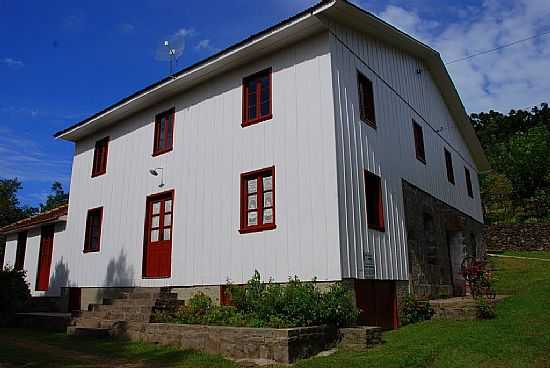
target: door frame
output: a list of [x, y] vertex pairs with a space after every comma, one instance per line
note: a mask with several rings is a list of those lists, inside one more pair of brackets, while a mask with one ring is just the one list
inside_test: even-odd
[[[149, 203], [159, 197], [171, 196], [172, 202], [172, 221], [170, 245], [170, 257], [172, 254], [172, 247], [174, 232], [174, 223], [175, 189], [167, 190], [167, 191], [151, 194], [146, 197], [144, 222], [143, 245], [142, 268], [142, 279], [165, 279], [171, 277], [171, 273], [172, 267], [170, 267], [170, 276], [151, 276], [147, 275], [147, 260], [148, 242], [149, 220]], [[170, 266], [172, 266], [172, 259], [170, 259]]]

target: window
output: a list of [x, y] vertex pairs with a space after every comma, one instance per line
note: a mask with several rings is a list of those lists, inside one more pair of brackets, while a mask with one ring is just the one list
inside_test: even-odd
[[426, 162], [425, 154], [425, 150], [423, 136], [423, 132], [422, 128], [417, 122], [413, 120], [413, 124], [414, 140], [415, 144], [416, 158], [420, 161], [425, 164]]
[[272, 167], [248, 173], [241, 174], [241, 223], [240, 232], [243, 233], [267, 230], [276, 228], [275, 221], [275, 169]]
[[105, 137], [95, 143], [92, 171], [92, 177], [100, 176], [106, 173], [107, 161], [108, 149], [109, 137]]
[[364, 122], [373, 127], [376, 128], [375, 110], [374, 103], [374, 99], [373, 84], [369, 79], [359, 72], [358, 73], [358, 93], [359, 97], [360, 119]]
[[473, 198], [473, 189], [471, 179], [470, 171], [465, 166], [465, 176], [466, 180], [467, 192], [469, 197]]
[[448, 181], [453, 184], [455, 184], [453, 165], [451, 153], [446, 149], [444, 149], [445, 160], [447, 175]]
[[26, 249], [27, 233], [28, 232], [25, 231], [18, 233], [17, 246], [15, 264], [14, 266], [15, 270], [23, 270], [24, 268], [24, 264]]
[[243, 110], [242, 127], [258, 123], [272, 118], [272, 69], [270, 68], [243, 79]]
[[84, 252], [98, 252], [100, 249], [100, 245], [101, 231], [103, 211], [103, 207], [88, 210], [85, 233]]
[[175, 114], [175, 109], [173, 108], [169, 110], [159, 114], [155, 118], [155, 128], [154, 139], [153, 156], [155, 156], [171, 151], [173, 147], [173, 137]]
[[365, 171], [365, 183], [367, 218], [368, 228], [381, 231], [385, 231], [384, 220], [384, 215], [381, 182], [381, 178], [378, 176], [368, 171]]

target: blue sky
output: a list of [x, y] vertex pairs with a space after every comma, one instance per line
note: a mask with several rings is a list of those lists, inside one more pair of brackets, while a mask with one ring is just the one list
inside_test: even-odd
[[[52, 139], [53, 133], [86, 117], [141, 88], [166, 76], [169, 64], [158, 60], [156, 53], [163, 40], [176, 38], [185, 42], [177, 68], [182, 68], [288, 17], [314, 3], [310, 0], [169, 1], [165, 0], [123, 1], [20, 1], [0, 0], [0, 163], [0, 177], [19, 177], [25, 185], [20, 197], [25, 204], [36, 205], [44, 199], [52, 182], [59, 179], [68, 188], [73, 150], [71, 143]], [[411, 0], [355, 0], [358, 4], [439, 50], [445, 60], [451, 60], [550, 29], [550, 4], [545, 0], [467, 0], [459, 1]], [[548, 100], [549, 37], [541, 38], [496, 53], [449, 66], [449, 70], [469, 111], [474, 112], [492, 108], [503, 110], [522, 108]]]

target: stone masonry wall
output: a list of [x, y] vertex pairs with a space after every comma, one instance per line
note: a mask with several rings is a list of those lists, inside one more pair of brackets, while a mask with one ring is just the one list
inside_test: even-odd
[[489, 225], [484, 227], [483, 238], [488, 250], [494, 250], [498, 251], [507, 250], [550, 250], [550, 223], [542, 224], [523, 224], [501, 225]]
[[272, 360], [282, 363], [293, 363], [298, 359], [312, 356], [324, 350], [336, 341], [336, 331], [326, 326], [284, 329], [252, 328], [243, 328], [212, 326], [157, 323], [149, 323], [127, 322], [124, 327], [118, 327], [115, 335], [127, 337], [135, 340], [172, 346], [186, 350], [193, 350], [217, 354], [236, 359], [265, 359]]
[[[456, 278], [456, 268], [461, 262], [465, 255], [482, 256], [486, 253], [481, 238], [483, 225], [466, 215], [407, 182], [403, 180], [403, 189], [405, 216], [407, 230], [409, 265], [409, 275], [411, 290], [416, 296], [423, 299], [445, 297], [460, 294], [459, 287], [454, 286]], [[450, 241], [453, 247], [457, 246], [464, 248], [457, 251], [449, 246]]]

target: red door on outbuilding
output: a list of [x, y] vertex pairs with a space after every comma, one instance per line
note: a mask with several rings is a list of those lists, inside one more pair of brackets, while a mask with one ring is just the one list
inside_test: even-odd
[[172, 240], [173, 218], [173, 206], [174, 192], [170, 191], [147, 197], [144, 248], [144, 264], [143, 269], [144, 277], [155, 278], [166, 278], [171, 276], [171, 258]]
[[397, 305], [394, 281], [372, 280], [355, 280], [355, 293], [357, 306], [360, 310], [359, 320], [361, 324], [371, 326], [377, 326], [387, 330], [392, 329], [396, 329], [398, 326]]
[[49, 284], [49, 279], [52, 257], [53, 252], [54, 230], [54, 225], [50, 225], [46, 226], [43, 226], [41, 230], [41, 235], [38, 266], [36, 285], [36, 291], [47, 291]]

